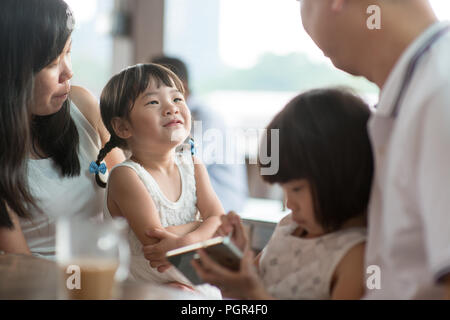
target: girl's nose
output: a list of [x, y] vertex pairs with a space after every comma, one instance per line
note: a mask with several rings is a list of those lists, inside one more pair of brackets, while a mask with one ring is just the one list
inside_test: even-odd
[[174, 105], [175, 104], [169, 102], [166, 107], [164, 111], [164, 115], [169, 115], [178, 114], [179, 112], [178, 107]]
[[292, 200], [289, 196], [285, 196], [286, 206], [286, 207], [292, 211], [294, 211], [294, 206]]

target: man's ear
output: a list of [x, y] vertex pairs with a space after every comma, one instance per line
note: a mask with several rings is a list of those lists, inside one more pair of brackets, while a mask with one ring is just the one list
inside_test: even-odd
[[132, 135], [131, 127], [128, 121], [118, 117], [116, 117], [111, 120], [111, 124], [113, 129], [115, 133], [119, 138], [126, 139], [131, 137]]
[[346, 1], [347, 0], [332, 0], [332, 10], [335, 11], [341, 11], [343, 8]]

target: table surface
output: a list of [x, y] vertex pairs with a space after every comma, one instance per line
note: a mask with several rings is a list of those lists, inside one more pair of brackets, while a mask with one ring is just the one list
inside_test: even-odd
[[267, 199], [249, 198], [246, 202], [244, 209], [239, 214], [242, 219], [249, 220], [257, 222], [266, 223], [270, 223], [275, 225], [284, 217], [292, 211], [284, 209], [281, 201]]
[[[58, 299], [58, 276], [60, 271], [56, 262], [28, 255], [4, 254], [0, 254], [0, 299], [13, 300], [54, 300]], [[202, 299], [206, 297], [189, 292], [170, 288], [169, 287], [149, 284], [141, 284], [127, 280], [121, 286], [121, 292], [117, 299], [126, 300], [193, 300]]]

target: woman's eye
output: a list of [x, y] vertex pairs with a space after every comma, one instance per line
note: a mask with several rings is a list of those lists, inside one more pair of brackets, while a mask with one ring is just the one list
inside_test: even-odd
[[294, 192], [298, 192], [303, 188], [301, 187], [296, 187], [292, 189]]
[[59, 59], [57, 59], [53, 61], [47, 66], [50, 68], [52, 68], [58, 66], [59, 62]]

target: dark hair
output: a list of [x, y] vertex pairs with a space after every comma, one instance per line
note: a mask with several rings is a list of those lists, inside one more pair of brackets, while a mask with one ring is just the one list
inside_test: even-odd
[[186, 65], [183, 61], [179, 59], [174, 57], [164, 56], [158, 56], [153, 58], [150, 62], [153, 63], [162, 65], [167, 68], [174, 72], [179, 78], [180, 80], [185, 82], [188, 83], [189, 77], [188, 70]]
[[[99, 152], [96, 163], [99, 167], [105, 157], [113, 148], [118, 147], [123, 149], [127, 149], [127, 145], [126, 141], [117, 136], [112, 126], [112, 120], [117, 117], [124, 119], [128, 119], [131, 111], [137, 98], [146, 90], [151, 81], [156, 81], [157, 86], [165, 85], [171, 87], [175, 86], [180, 92], [184, 94], [183, 84], [174, 72], [161, 65], [151, 63], [149, 64], [140, 64], [129, 67], [123, 70], [111, 78], [102, 91], [100, 99], [100, 108], [103, 123], [111, 135], [110, 139], [106, 145]], [[97, 172], [96, 177], [96, 181], [99, 186], [105, 188], [106, 184], [102, 181]]]
[[[367, 105], [362, 99], [343, 89], [317, 89], [301, 94], [288, 103], [284, 109], [272, 120], [268, 127], [268, 142], [270, 142], [270, 129], [279, 129], [279, 171], [274, 175], [266, 175], [262, 177], [268, 183], [285, 183], [295, 179], [307, 179], [311, 186], [316, 220], [326, 230], [330, 232], [339, 229], [343, 223], [349, 219], [366, 213], [370, 194], [373, 171], [373, 162], [370, 142], [366, 126], [370, 115], [370, 111]], [[261, 167], [269, 166], [260, 163]]]
[[0, 73], [0, 138], [0, 227], [12, 228], [12, 222], [7, 212], [8, 207], [20, 217], [27, 217], [30, 206], [39, 210], [28, 188], [26, 161], [32, 146], [36, 145], [60, 167], [64, 175], [74, 175], [80, 172], [79, 161], [76, 152], [78, 145], [78, 133], [69, 113], [69, 102], [66, 102], [61, 110], [53, 115], [42, 117], [31, 116], [30, 107], [33, 103], [34, 76], [60, 55], [72, 31], [73, 25], [73, 17], [66, 3], [61, 0], [30, 0], [26, 1], [8, 0], [0, 0], [0, 64], [2, 69]]

